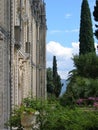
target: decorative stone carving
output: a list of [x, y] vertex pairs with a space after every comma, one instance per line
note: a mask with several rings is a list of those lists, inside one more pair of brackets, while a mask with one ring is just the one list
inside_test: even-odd
[[25, 13], [23, 13], [22, 18], [23, 21], [26, 22], [27, 22], [28, 18], [28, 15]]
[[23, 85], [22, 84], [22, 82], [23, 78], [22, 80], [23, 76], [23, 67], [22, 60], [20, 60], [19, 63], [19, 86]]
[[21, 104], [23, 96], [23, 89], [24, 85], [23, 87], [23, 81], [24, 71], [24, 67], [22, 61], [22, 59], [19, 60], [19, 64], [18, 77], [18, 82], [19, 80], [18, 85], [18, 94], [19, 104]]

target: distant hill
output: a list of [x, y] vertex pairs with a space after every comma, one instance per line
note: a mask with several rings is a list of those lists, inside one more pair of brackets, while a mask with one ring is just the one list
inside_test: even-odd
[[64, 79], [61, 79], [61, 83], [63, 84], [60, 96], [66, 91], [67, 83], [68, 82]]

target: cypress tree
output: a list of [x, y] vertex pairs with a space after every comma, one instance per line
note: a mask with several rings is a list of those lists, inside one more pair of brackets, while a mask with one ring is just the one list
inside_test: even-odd
[[53, 79], [55, 80], [57, 76], [57, 65], [56, 56], [53, 56]]
[[80, 26], [79, 41], [80, 42], [79, 49], [79, 54], [81, 55], [82, 54], [86, 54], [90, 52], [95, 52], [94, 42], [93, 33], [92, 26], [91, 15], [89, 5], [87, 0], [83, 0], [82, 2], [81, 9], [81, 15]]
[[[93, 17], [94, 15], [94, 19], [97, 23], [98, 21], [98, 0], [96, 0], [96, 5], [94, 6]], [[95, 35], [98, 40], [98, 25], [96, 23], [95, 25], [97, 29], [96, 28], [94, 35], [95, 33]]]
[[51, 68], [49, 68], [51, 67], [47, 68], [47, 93], [53, 94], [54, 90], [53, 79], [53, 73]]
[[56, 56], [53, 56], [53, 78], [54, 90], [54, 94], [56, 97], [57, 85], [57, 65]]
[[53, 79], [54, 91], [54, 95], [57, 97], [59, 97], [61, 90], [62, 87], [60, 75], [59, 77], [57, 70], [57, 65], [56, 56], [53, 56]]

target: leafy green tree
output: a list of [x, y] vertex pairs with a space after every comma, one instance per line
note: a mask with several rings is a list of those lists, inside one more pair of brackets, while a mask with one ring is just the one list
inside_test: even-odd
[[[96, 0], [96, 5], [94, 6], [93, 17], [94, 15], [94, 19], [97, 23], [98, 21], [98, 0]], [[95, 33], [95, 35], [98, 40], [98, 25], [96, 23], [95, 25], [97, 29], [96, 28], [94, 35]]]
[[49, 68], [51, 67], [47, 68], [47, 88], [48, 96], [54, 96], [59, 97], [60, 93], [61, 93], [61, 89], [63, 84], [61, 84], [61, 80], [60, 76], [57, 72], [57, 66], [56, 62], [56, 58], [54, 55], [54, 60], [52, 61], [54, 61], [53, 65], [53, 69]]
[[55, 85], [55, 86], [54, 90], [56, 97], [60, 97], [59, 96], [61, 92], [61, 89], [63, 85], [62, 83], [61, 85], [61, 79], [59, 75], [57, 75], [56, 81], [54, 85]]
[[98, 56], [94, 53], [88, 53], [88, 54], [77, 56], [79, 55], [74, 56], [73, 61], [74, 61], [74, 65], [76, 69], [75, 69], [71, 71], [68, 79], [68, 83], [65, 94], [64, 95], [62, 99], [62, 105], [64, 101], [65, 102], [67, 103], [65, 104], [72, 104], [76, 102], [74, 101], [80, 98], [97, 97], [98, 95], [98, 72], [97, 74], [98, 70]]
[[74, 66], [76, 67], [77, 73], [78, 75], [83, 77], [90, 78], [94, 78], [92, 79], [98, 78], [98, 72], [97, 74], [98, 70], [98, 56], [94, 53], [89, 53], [84, 55], [78, 56], [74, 56], [73, 61], [74, 59]]
[[51, 67], [47, 68], [47, 92], [51, 94], [53, 94], [54, 90], [53, 79], [53, 73], [51, 68], [49, 68]]
[[94, 42], [93, 33], [92, 26], [91, 15], [89, 5], [87, 0], [83, 0], [82, 2], [81, 9], [81, 14], [80, 27], [79, 40], [80, 44], [79, 48], [79, 52], [80, 56], [81, 54], [85, 54], [91, 52], [95, 52]]

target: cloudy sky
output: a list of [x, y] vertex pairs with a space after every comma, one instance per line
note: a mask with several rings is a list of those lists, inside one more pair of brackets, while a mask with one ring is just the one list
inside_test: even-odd
[[[79, 45], [79, 32], [80, 20], [80, 16], [81, 6], [82, 0], [44, 0], [46, 4], [46, 8], [47, 26], [47, 46], [46, 44], [47, 52], [47, 67], [52, 67], [53, 57], [55, 54], [57, 61], [58, 73], [59, 73], [62, 79], [66, 79], [68, 76], [68, 72], [73, 69], [73, 63], [72, 59], [73, 55], [78, 54], [79, 50], [78, 51]], [[91, 15], [93, 11], [94, 10], [95, 0], [88, 0], [91, 11]], [[93, 25], [95, 24], [93, 19], [94, 19], [92, 15], [92, 19]]]

